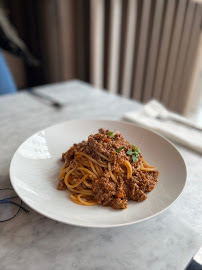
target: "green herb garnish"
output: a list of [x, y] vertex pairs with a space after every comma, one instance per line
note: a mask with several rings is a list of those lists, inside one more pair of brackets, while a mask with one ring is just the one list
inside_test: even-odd
[[128, 156], [129, 155], [133, 155], [133, 151], [131, 149], [127, 151]]
[[134, 155], [132, 155], [132, 158], [134, 163], [138, 161], [138, 158]]
[[109, 132], [108, 135], [112, 137], [113, 139], [115, 135], [114, 136], [114, 132]]
[[132, 156], [133, 162], [137, 162], [138, 160], [138, 156], [139, 158], [140, 152], [138, 148], [137, 148], [133, 145], [132, 144], [132, 149], [129, 149], [127, 152], [127, 154]]
[[117, 154], [118, 153], [123, 149], [126, 147], [122, 147], [116, 150]]
[[133, 144], [132, 147], [135, 151], [136, 149], [136, 148]]

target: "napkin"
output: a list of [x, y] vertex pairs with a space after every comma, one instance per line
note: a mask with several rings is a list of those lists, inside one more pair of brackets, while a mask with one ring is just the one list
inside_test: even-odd
[[[147, 128], [156, 132], [168, 138], [174, 142], [178, 143], [188, 148], [198, 152], [202, 154], [202, 131], [197, 130], [193, 127], [189, 127], [174, 120], [170, 119], [170, 115], [173, 118], [180, 119], [186, 123], [191, 123], [187, 119], [173, 112], [167, 110], [162, 104], [155, 100], [152, 100], [145, 105], [141, 109], [134, 112], [129, 112], [125, 113], [123, 118], [128, 121], [133, 122], [143, 127]], [[158, 115], [162, 116], [158, 118]], [[198, 127], [197, 125], [194, 126]]]

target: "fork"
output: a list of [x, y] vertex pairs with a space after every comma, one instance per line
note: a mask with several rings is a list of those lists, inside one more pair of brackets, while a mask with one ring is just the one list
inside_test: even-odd
[[202, 127], [189, 121], [189, 120], [175, 113], [171, 112], [170, 112], [162, 105], [157, 102], [158, 101], [153, 100], [148, 106], [146, 105], [144, 109], [145, 113], [152, 117], [163, 121], [171, 120], [181, 124], [188, 127], [193, 128], [199, 131], [202, 131]]

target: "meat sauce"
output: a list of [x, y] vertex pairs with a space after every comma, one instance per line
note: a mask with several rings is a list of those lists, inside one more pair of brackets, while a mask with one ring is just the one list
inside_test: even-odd
[[[88, 141], [84, 141], [78, 144], [74, 144], [67, 152], [62, 155], [62, 160], [66, 160], [66, 163], [76, 167], [77, 165], [74, 159], [75, 152], [83, 152], [90, 156], [98, 162], [107, 164], [109, 161], [111, 165], [111, 171], [115, 177], [116, 182], [112, 179], [108, 168], [102, 168], [102, 174], [97, 178], [92, 180], [92, 190], [95, 202], [104, 206], [110, 206], [115, 209], [125, 209], [129, 200], [140, 202], [146, 199], [147, 197], [146, 193], [152, 191], [156, 185], [158, 181], [159, 172], [155, 169], [152, 171], [146, 171], [141, 169], [143, 160], [141, 153], [139, 153], [139, 157], [135, 163], [131, 155], [127, 154], [128, 150], [132, 150], [132, 145], [127, 141], [124, 138], [119, 132], [113, 133], [108, 130], [100, 129], [98, 134], [88, 136]], [[132, 177], [127, 178], [127, 169], [123, 164], [124, 161], [129, 161], [132, 168]], [[65, 185], [63, 181], [58, 184], [58, 189], [65, 189]], [[108, 158], [108, 161], [98, 154], [99, 153]], [[144, 168], [150, 167], [145, 162], [144, 164]]]

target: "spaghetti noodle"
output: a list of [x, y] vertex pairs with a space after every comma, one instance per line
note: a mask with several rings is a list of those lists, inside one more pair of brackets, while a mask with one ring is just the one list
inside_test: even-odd
[[105, 206], [110, 206], [116, 209], [122, 209], [127, 207], [128, 200], [142, 201], [147, 198], [145, 193], [151, 191], [155, 186], [158, 180], [159, 173], [156, 168], [148, 165], [143, 158], [139, 150], [128, 142], [124, 140], [123, 136], [117, 131], [112, 137], [109, 130], [100, 129], [98, 134], [88, 136], [88, 141], [84, 141], [71, 147], [67, 152], [62, 155], [62, 159], [65, 163], [60, 171], [58, 189], [63, 190], [67, 188], [71, 192], [70, 197], [73, 202], [77, 204], [89, 206], [97, 204], [101, 204]]

